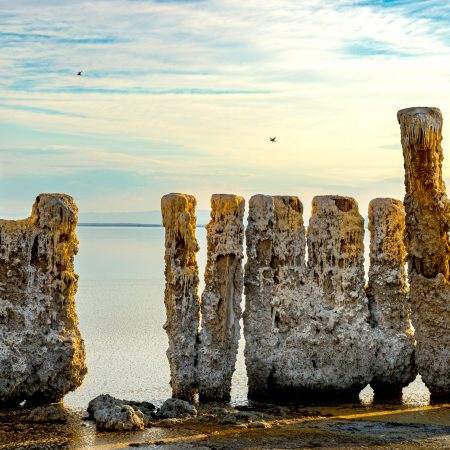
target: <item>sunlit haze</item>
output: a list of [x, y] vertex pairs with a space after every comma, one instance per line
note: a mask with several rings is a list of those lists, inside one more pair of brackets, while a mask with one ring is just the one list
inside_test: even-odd
[[[443, 1], [312, 1], [237, 1], [233, 0], [203, 1], [1, 1], [0, 7], [0, 213], [4, 219], [28, 215], [35, 196], [41, 192], [64, 192], [73, 196], [82, 212], [158, 211], [162, 194], [183, 191], [197, 196], [199, 209], [207, 209], [211, 193], [228, 192], [249, 197], [256, 193], [298, 195], [308, 211], [314, 194], [349, 194], [357, 199], [365, 216], [369, 199], [385, 195], [403, 199], [403, 161], [396, 111], [409, 106], [438, 106], [445, 119], [450, 116], [450, 5]], [[450, 175], [450, 129], [444, 123], [444, 175]]]

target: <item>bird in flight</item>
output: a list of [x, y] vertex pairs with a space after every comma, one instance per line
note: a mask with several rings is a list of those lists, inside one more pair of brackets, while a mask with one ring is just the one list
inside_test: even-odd
[[77, 76], [82, 76], [82, 71], [79, 71], [77, 74]]
[[272, 142], [276, 142], [276, 137], [272, 137], [274, 138], [270, 138], [271, 143]]

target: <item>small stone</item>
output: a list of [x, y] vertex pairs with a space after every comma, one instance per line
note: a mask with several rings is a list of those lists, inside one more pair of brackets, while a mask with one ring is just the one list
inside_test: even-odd
[[180, 420], [176, 418], [165, 418], [167, 419], [162, 419], [157, 422], [157, 425], [160, 426], [172, 426], [177, 424], [180, 423]]
[[143, 414], [144, 418], [144, 422], [145, 426], [149, 425], [151, 421], [155, 420], [155, 414], [156, 416], [155, 410], [156, 408], [152, 403], [143, 401], [144, 402], [132, 401], [126, 401], [124, 400], [123, 402], [128, 405], [132, 407], [135, 411], [139, 411]]
[[154, 420], [153, 413], [155, 406], [149, 402], [142, 402], [122, 400], [115, 398], [108, 394], [102, 394], [90, 401], [87, 410], [90, 418], [94, 419], [99, 429], [110, 430], [129, 430], [142, 429], [146, 426], [149, 426], [151, 421]]
[[99, 409], [94, 412], [94, 419], [98, 429], [109, 431], [121, 431], [140, 430], [144, 429], [144, 424], [143, 415], [140, 411], [136, 411], [129, 405], [114, 405], [100, 409]]
[[51, 405], [34, 408], [29, 414], [26, 418], [26, 422], [47, 423], [67, 423], [67, 412], [64, 407], [60, 404], [51, 404]]
[[93, 419], [95, 411], [99, 409], [102, 409], [109, 406], [111, 407], [115, 405], [120, 405], [122, 404], [121, 400], [115, 398], [108, 394], [101, 394], [89, 402], [88, 406], [87, 411], [89, 415], [89, 418]]
[[254, 421], [262, 418], [263, 416], [263, 414], [259, 412], [242, 411], [235, 414], [236, 418], [239, 420]]
[[270, 428], [271, 426], [270, 424], [264, 421], [256, 421], [249, 423], [247, 427], [250, 428]]
[[225, 408], [216, 406], [212, 408], [211, 408], [210, 412], [213, 414], [219, 414], [217, 415], [226, 414], [230, 411]]
[[198, 416], [191, 417], [189, 420], [189, 423], [205, 423], [210, 422], [215, 420], [215, 418], [213, 415], [207, 414], [206, 415]]
[[195, 407], [186, 401], [174, 398], [165, 401], [161, 407], [158, 411], [156, 416], [163, 419], [166, 418], [180, 418], [197, 415], [197, 411]]
[[220, 418], [218, 422], [223, 425], [232, 425], [237, 423], [237, 419], [236, 414], [226, 414], [226, 415]]

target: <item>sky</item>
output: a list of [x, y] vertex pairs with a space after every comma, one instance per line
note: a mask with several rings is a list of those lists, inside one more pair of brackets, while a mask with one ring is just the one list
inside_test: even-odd
[[[448, 1], [246, 0], [179, 1], [147, 0], [72, 1], [62, 0], [0, 0], [0, 218], [27, 217], [36, 195], [42, 192], [64, 192], [73, 196], [81, 212], [118, 212], [159, 210], [161, 196], [172, 191], [196, 195], [199, 209], [208, 209], [211, 193], [234, 193], [248, 198], [255, 193], [298, 195], [308, 212], [314, 195], [330, 194], [355, 196], [365, 216], [370, 198], [390, 196], [403, 199], [403, 161], [396, 112], [410, 106], [439, 106], [445, 118], [450, 115], [450, 5]], [[450, 175], [450, 157], [444, 160], [444, 176]], [[448, 134], [444, 121], [444, 152]]]

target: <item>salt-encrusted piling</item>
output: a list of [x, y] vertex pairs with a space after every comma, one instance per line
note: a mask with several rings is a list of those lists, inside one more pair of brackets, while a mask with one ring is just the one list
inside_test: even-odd
[[85, 348], [78, 329], [78, 322], [75, 307], [75, 297], [78, 276], [74, 272], [74, 256], [77, 252], [78, 243], [75, 231], [77, 220], [77, 208], [71, 196], [58, 194], [40, 194], [33, 205], [31, 217], [24, 220], [0, 220], [0, 407], [15, 407], [25, 400], [27, 405], [59, 401], [68, 392], [75, 389], [81, 384], [86, 373]]
[[275, 367], [273, 378], [277, 380], [276, 387], [288, 398], [294, 390], [302, 397], [323, 397], [329, 400], [341, 398], [356, 399], [359, 391], [370, 382], [376, 345], [373, 331], [370, 326], [368, 304], [364, 289], [363, 245], [364, 221], [358, 211], [358, 206], [354, 198], [335, 196], [318, 196], [313, 199], [311, 217], [307, 233], [308, 255], [308, 274], [298, 288], [297, 298], [288, 314], [297, 324], [286, 329]]
[[263, 399], [277, 394], [272, 391], [274, 367], [283, 332], [296, 322], [296, 317], [291, 317], [288, 312], [298, 296], [298, 290], [301, 285], [304, 274], [305, 234], [302, 215], [303, 206], [297, 197], [256, 195], [250, 198], [248, 224], [246, 232], [247, 255], [248, 259], [245, 268], [245, 283], [246, 307], [244, 315], [245, 355], [248, 379], [249, 399]]
[[200, 401], [224, 401], [230, 398], [232, 375], [234, 371], [240, 334], [241, 303], [243, 283], [243, 272], [242, 268], [244, 229], [243, 221], [245, 200], [240, 196], [228, 194], [214, 194], [211, 199], [211, 219], [207, 227], [207, 238], [208, 248], [205, 275], [205, 289], [201, 298], [201, 311], [202, 315], [197, 376]]
[[331, 196], [316, 196], [313, 200], [311, 217], [308, 229], [308, 266], [312, 272], [312, 276], [322, 290], [322, 299], [331, 306], [341, 308], [347, 305], [350, 313], [353, 307], [363, 307], [365, 315], [367, 305], [364, 292], [364, 221], [358, 210], [358, 205], [352, 197]]
[[191, 401], [195, 398], [197, 384], [196, 379], [197, 344], [199, 325], [199, 307], [198, 288], [199, 280], [196, 253], [199, 248], [195, 235], [196, 219], [195, 211], [196, 201], [193, 196], [184, 194], [169, 194], [162, 197], [161, 204], [163, 223], [165, 230], [165, 276], [166, 280], [165, 295], [165, 302], [167, 318], [164, 327], [167, 333], [169, 341], [169, 347], [167, 351], [171, 374], [172, 397]]
[[246, 308], [244, 316], [244, 329], [246, 341], [245, 357], [249, 379], [249, 397], [255, 399], [270, 397], [275, 400], [298, 397], [302, 399], [324, 397], [330, 401], [340, 398], [355, 399], [361, 389], [370, 382], [376, 346], [375, 333], [370, 325], [368, 303], [364, 289], [363, 248], [364, 223], [355, 201], [346, 197], [330, 196], [314, 198], [312, 215], [308, 231], [309, 261], [305, 267], [305, 234], [302, 217], [303, 207], [296, 197], [255, 196], [250, 200], [249, 223], [246, 236], [248, 257], [245, 276]]
[[442, 117], [439, 108], [409, 108], [398, 111], [398, 120], [400, 125], [405, 169], [405, 184], [406, 194], [404, 200], [406, 215], [406, 242], [413, 324], [417, 343], [416, 352], [416, 361], [418, 370], [434, 399], [448, 399], [450, 395], [450, 273], [450, 247], [448, 234], [450, 217], [445, 185], [442, 176], [442, 168], [443, 152], [441, 147], [442, 133]]
[[410, 320], [411, 310], [409, 302], [405, 268], [406, 249], [403, 242], [405, 226], [405, 214], [402, 202], [391, 198], [376, 198], [369, 203], [370, 259], [369, 277], [367, 289], [367, 294], [369, 301], [372, 323], [378, 333], [378, 347], [374, 370], [374, 377], [371, 384], [377, 398], [400, 397], [403, 387], [413, 381], [416, 375], [416, 369], [414, 360], [415, 342]]
[[271, 267], [273, 250], [274, 232], [273, 228], [274, 220], [274, 212], [273, 197], [264, 195], [254, 195], [249, 201], [248, 224], [246, 230], [246, 243], [247, 261], [245, 267], [245, 309], [243, 317], [245, 344], [245, 357], [248, 380], [248, 397], [254, 400], [268, 395], [268, 381], [272, 368], [274, 352], [276, 351], [277, 337], [273, 331], [272, 316], [272, 307], [273, 268]]

